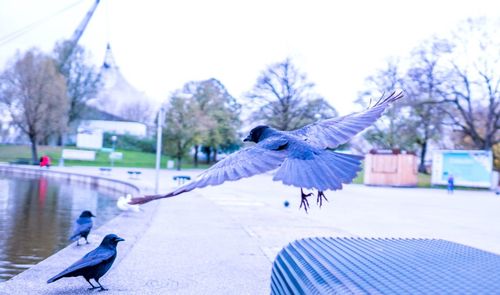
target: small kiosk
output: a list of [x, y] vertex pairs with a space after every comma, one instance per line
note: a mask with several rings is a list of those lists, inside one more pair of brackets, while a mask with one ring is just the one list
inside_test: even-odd
[[417, 158], [415, 154], [393, 149], [395, 150], [371, 150], [369, 154], [367, 154], [365, 159], [364, 180], [364, 185], [392, 186], [403, 187], [413, 187], [417, 186], [418, 181], [417, 162]]

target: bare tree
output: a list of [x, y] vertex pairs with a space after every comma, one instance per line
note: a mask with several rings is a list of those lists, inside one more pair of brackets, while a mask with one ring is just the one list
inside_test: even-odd
[[448, 41], [444, 39], [433, 38], [421, 44], [412, 52], [411, 65], [404, 78], [403, 86], [409, 97], [404, 101], [409, 107], [408, 109], [410, 113], [406, 132], [411, 134], [419, 148], [420, 152], [420, 159], [419, 172], [423, 173], [427, 173], [425, 166], [425, 160], [429, 143], [433, 140], [437, 141], [442, 138], [443, 128], [441, 111], [437, 104], [439, 100], [439, 91], [446, 79], [446, 75], [441, 68], [443, 61], [443, 56], [451, 52], [452, 48]]
[[500, 27], [498, 21], [493, 22], [483, 18], [467, 20], [455, 33], [453, 41], [454, 47], [449, 57], [449, 65], [446, 69], [448, 73], [448, 79], [440, 88], [443, 105], [441, 109], [447, 116], [447, 123], [470, 139], [476, 149], [490, 149], [495, 142], [500, 141], [500, 70], [500, 54]]
[[258, 105], [258, 110], [253, 113], [252, 119], [256, 121], [261, 121], [270, 126], [282, 130], [291, 130], [299, 128], [320, 118], [336, 117], [337, 113], [326, 101], [317, 94], [313, 92], [314, 84], [308, 81], [306, 75], [297, 69], [289, 57], [283, 61], [271, 65], [258, 77], [257, 82], [253, 88], [247, 95], [253, 101]]
[[57, 71], [54, 60], [36, 49], [31, 49], [23, 55], [18, 55], [15, 61], [9, 65], [0, 77], [0, 99], [5, 103], [12, 118], [12, 123], [20, 130], [27, 135], [31, 143], [32, 157], [33, 163], [37, 162], [38, 156], [37, 149], [37, 145], [42, 138], [50, 134], [56, 134], [64, 130], [67, 125], [68, 102], [66, 94], [66, 89], [64, 77]]
[[[377, 147], [414, 149], [420, 151], [420, 172], [426, 171], [424, 164], [429, 142], [444, 144], [443, 137], [449, 137], [456, 146], [480, 149], [490, 149], [493, 144], [500, 141], [500, 73], [498, 69], [500, 65], [500, 27], [498, 22], [491, 22], [485, 19], [474, 19], [466, 22], [458, 28], [452, 38], [440, 38], [434, 37], [419, 45], [412, 53], [408, 63], [401, 63], [393, 59], [389, 61], [387, 67], [368, 79], [369, 84], [368, 88], [381, 92], [397, 88], [405, 89], [406, 99], [393, 107], [387, 114], [365, 133], [365, 139]], [[367, 91], [361, 95], [360, 102], [367, 104], [367, 96], [374, 97], [373, 91]], [[409, 66], [403, 70], [402, 66]]]
[[70, 41], [62, 41], [57, 43], [54, 49], [54, 54], [58, 70], [65, 78], [66, 83], [67, 95], [69, 101], [68, 118], [68, 125], [76, 131], [78, 121], [80, 120], [85, 109], [86, 104], [90, 99], [95, 98], [102, 85], [99, 73], [97, 69], [89, 63], [89, 55], [83, 47], [74, 44]]
[[152, 123], [150, 118], [154, 117], [153, 115], [153, 108], [150, 102], [146, 100], [140, 100], [132, 102], [126, 103], [120, 108], [119, 116], [127, 120], [144, 123], [148, 125]]
[[[409, 134], [403, 131], [407, 126], [406, 118], [408, 118], [408, 112], [402, 112], [402, 108], [400, 103], [393, 106], [386, 112], [384, 116], [369, 128], [364, 134], [365, 139], [376, 148], [385, 149], [393, 149], [397, 148], [404, 149], [413, 149], [414, 142], [410, 136], [404, 136]], [[366, 79], [368, 90], [361, 93], [357, 101], [360, 104], [364, 107], [368, 107], [373, 101], [383, 93], [388, 93], [396, 89], [400, 88], [404, 89], [403, 74], [400, 68], [399, 60], [395, 59], [388, 59], [385, 68], [377, 71], [374, 75], [370, 76]]]

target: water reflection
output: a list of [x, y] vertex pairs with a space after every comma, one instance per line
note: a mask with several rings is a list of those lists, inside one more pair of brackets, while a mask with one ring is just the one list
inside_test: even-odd
[[105, 192], [100, 192], [89, 186], [79, 185], [72, 183], [58, 181], [48, 178], [23, 178], [0, 174], [0, 281], [4, 281], [21, 272], [56, 252], [69, 244], [68, 238], [72, 231], [73, 223], [83, 210], [90, 210], [98, 216], [94, 220], [95, 228], [106, 222], [119, 213], [115, 205], [119, 193]]

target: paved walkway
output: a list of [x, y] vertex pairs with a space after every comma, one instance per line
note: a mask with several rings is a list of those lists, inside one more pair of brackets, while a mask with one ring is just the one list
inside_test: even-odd
[[[268, 294], [272, 262], [277, 252], [292, 240], [310, 236], [439, 238], [464, 244], [500, 254], [500, 197], [486, 191], [456, 191], [454, 195], [435, 189], [407, 189], [368, 187], [360, 185], [348, 185], [342, 191], [326, 193], [329, 200], [320, 210], [312, 201], [309, 215], [299, 209], [299, 190], [271, 181], [270, 174], [250, 178], [193, 191], [184, 195], [147, 204], [141, 213], [124, 213], [93, 233], [90, 245], [82, 247], [69, 246], [31, 269], [0, 285], [0, 294], [89, 294], [86, 282], [81, 278], [69, 278], [47, 285], [46, 280], [96, 246], [105, 234], [112, 232], [124, 237], [126, 241], [118, 245], [118, 258], [111, 270], [101, 281], [110, 291], [106, 294]], [[154, 170], [141, 169], [142, 174], [138, 180], [128, 178], [127, 169], [114, 168], [110, 177], [131, 181], [150, 193], [154, 182]], [[180, 174], [196, 175], [199, 171], [162, 171], [161, 191], [166, 192], [175, 186], [172, 176]], [[98, 168], [53, 168], [72, 172], [98, 174]], [[283, 205], [285, 201], [291, 202], [289, 208]]]

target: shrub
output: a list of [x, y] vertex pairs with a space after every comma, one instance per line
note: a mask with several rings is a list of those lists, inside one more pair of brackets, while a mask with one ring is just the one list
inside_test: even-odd
[[118, 137], [115, 143], [115, 148], [119, 149], [144, 152], [149, 153], [156, 153], [156, 139], [152, 138], [144, 138], [132, 135], [127, 134], [123, 135], [117, 135], [113, 133], [105, 132], [104, 137], [103, 143], [104, 147], [112, 147], [113, 145], [111, 138], [114, 134]]

